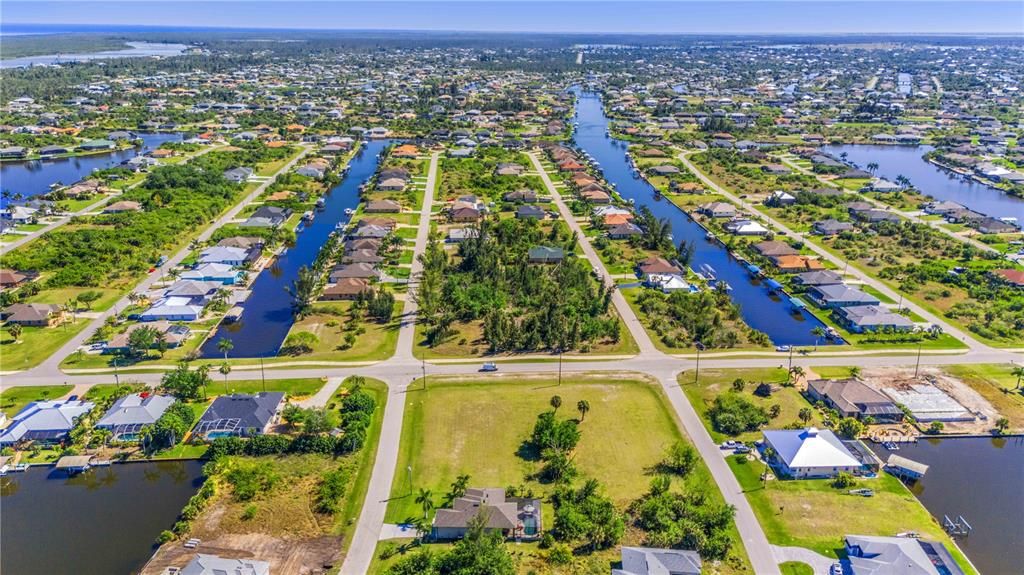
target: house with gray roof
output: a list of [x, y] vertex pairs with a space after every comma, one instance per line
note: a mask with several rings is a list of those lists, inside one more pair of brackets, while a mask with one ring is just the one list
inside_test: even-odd
[[846, 572], [855, 575], [963, 575], [963, 572], [944, 545], [940, 542], [908, 537], [897, 537], [846, 535], [845, 540], [845, 548], [847, 553], [849, 568]]
[[883, 330], [902, 331], [911, 331], [914, 327], [914, 323], [904, 316], [878, 305], [854, 305], [856, 306], [842, 307], [834, 311], [834, 315], [839, 323], [854, 333], [859, 333]]
[[249, 559], [229, 559], [207, 554], [197, 554], [192, 560], [179, 571], [179, 575], [270, 575], [270, 566], [268, 562]]
[[431, 535], [434, 539], [445, 540], [459, 539], [464, 537], [472, 520], [479, 516], [485, 517], [485, 530], [498, 530], [507, 537], [535, 538], [540, 536], [542, 527], [541, 512], [541, 500], [531, 498], [507, 498], [503, 488], [469, 488], [463, 496], [454, 500], [451, 508], [437, 510], [432, 524]]
[[793, 280], [794, 284], [809, 287], [813, 286], [832, 285], [837, 285], [843, 283], [842, 277], [836, 272], [829, 270], [816, 270], [793, 275]]
[[807, 382], [807, 394], [812, 400], [824, 402], [829, 408], [834, 409], [843, 417], [851, 417], [859, 419], [869, 416], [879, 422], [894, 422], [903, 420], [904, 414], [894, 402], [885, 395], [854, 377], [840, 380], [816, 379]]
[[159, 395], [146, 392], [131, 394], [118, 399], [96, 424], [96, 428], [109, 430], [113, 441], [132, 441], [136, 439], [140, 430], [145, 426], [154, 424], [175, 401], [175, 397], [164, 395]]
[[90, 412], [96, 406], [93, 402], [78, 400], [51, 400], [31, 402], [15, 415], [10, 424], [0, 433], [0, 445], [9, 446], [29, 441], [36, 441], [48, 443], [54, 443], [62, 441], [74, 426], [77, 418]]
[[242, 183], [246, 181], [254, 174], [254, 169], [247, 167], [236, 167], [223, 172], [223, 177], [230, 182], [238, 183]]
[[807, 294], [815, 303], [824, 308], [835, 309], [846, 307], [868, 305], [879, 305], [880, 301], [875, 297], [856, 288], [841, 284], [812, 286]]
[[557, 247], [539, 246], [529, 249], [528, 256], [529, 263], [560, 263], [564, 258], [564, 253], [562, 249]]
[[198, 421], [194, 430], [195, 435], [208, 439], [229, 436], [249, 436], [267, 433], [272, 425], [277, 420], [278, 412], [284, 402], [285, 393], [281, 392], [262, 392], [254, 394], [235, 394], [220, 396], [214, 401]]
[[611, 575], [701, 575], [702, 562], [698, 552], [691, 550], [637, 547], [629, 547], [623, 546], [621, 550], [621, 568], [612, 570]]

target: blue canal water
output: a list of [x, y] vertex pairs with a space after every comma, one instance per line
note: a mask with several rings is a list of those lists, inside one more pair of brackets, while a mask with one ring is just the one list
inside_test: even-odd
[[817, 339], [810, 331], [824, 324], [805, 310], [794, 314], [789, 303], [770, 293], [760, 280], [751, 278], [747, 269], [720, 244], [706, 240], [706, 231], [683, 211], [669, 201], [660, 197], [649, 183], [642, 179], [633, 179], [631, 168], [626, 158], [627, 143], [605, 135], [609, 121], [604, 112], [600, 96], [593, 92], [577, 92], [578, 97], [575, 119], [575, 143], [599, 163], [606, 180], [615, 185], [618, 192], [623, 198], [634, 201], [636, 207], [647, 206], [653, 214], [670, 222], [675, 243], [691, 240], [698, 247], [690, 266], [697, 270], [705, 264], [712, 266], [720, 280], [724, 280], [733, 288], [729, 295], [740, 307], [742, 317], [748, 325], [767, 334], [775, 345], [814, 345]]
[[181, 141], [184, 136], [180, 133], [138, 133], [138, 137], [143, 141], [141, 146], [109, 153], [66, 158], [16, 162], [5, 162], [0, 165], [0, 189], [9, 190], [14, 194], [20, 194], [26, 198], [47, 193], [55, 183], [72, 184], [85, 178], [94, 171], [114, 167], [140, 154], [155, 149], [166, 141]]
[[293, 323], [290, 294], [285, 289], [291, 287], [301, 267], [311, 265], [338, 222], [349, 219], [344, 213], [345, 208], [355, 209], [359, 202], [359, 186], [373, 176], [379, 163], [379, 154], [392, 142], [384, 140], [375, 140], [366, 143], [349, 164], [349, 171], [341, 183], [327, 194], [324, 211], [317, 212], [314, 221], [299, 229], [295, 245], [279, 256], [270, 267], [260, 272], [252, 286], [252, 292], [245, 304], [240, 320], [229, 324], [222, 324], [201, 348], [202, 357], [224, 357], [217, 349], [217, 343], [222, 337], [231, 340], [234, 345], [227, 357], [270, 357], [276, 355]]
[[1014, 217], [1020, 222], [1024, 222], [1024, 198], [1011, 196], [1000, 190], [973, 180], [965, 181], [962, 176], [945, 170], [926, 161], [922, 156], [934, 148], [927, 146], [858, 145], [841, 145], [837, 146], [825, 146], [821, 149], [837, 157], [842, 153], [847, 153], [847, 161], [855, 163], [863, 170], [871, 161], [878, 164], [877, 176], [893, 181], [900, 175], [905, 175], [918, 190], [939, 200], [956, 202], [972, 210], [995, 218]]

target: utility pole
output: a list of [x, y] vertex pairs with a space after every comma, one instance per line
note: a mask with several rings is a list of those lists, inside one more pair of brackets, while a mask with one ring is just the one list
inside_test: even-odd
[[261, 378], [262, 382], [263, 392], [266, 393], [266, 386], [265, 373], [264, 366], [263, 355], [260, 355], [259, 360], [260, 358]]
[[561, 384], [562, 376], [562, 353], [563, 351], [561, 345], [559, 348], [559, 352], [558, 375], [558, 386], [562, 385]]
[[788, 369], [789, 373], [792, 373], [792, 367], [793, 367], [792, 363], [794, 348], [795, 347], [791, 345], [789, 351], [789, 362]]
[[[426, 390], [427, 381], [427, 377], [425, 369], [425, 355], [421, 351], [421, 365], [423, 385], [423, 390]], [[410, 469], [411, 471], [411, 466]]]
[[409, 489], [409, 493], [411, 496], [413, 487], [412, 478], [412, 469], [411, 465], [407, 467], [407, 473]]
[[114, 370], [115, 382], [116, 385], [119, 385], [118, 363], [118, 359], [116, 355], [113, 359]]

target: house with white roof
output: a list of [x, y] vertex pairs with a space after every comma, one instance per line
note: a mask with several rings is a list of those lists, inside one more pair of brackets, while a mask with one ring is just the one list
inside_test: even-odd
[[197, 554], [187, 565], [180, 570], [179, 575], [270, 575], [270, 566], [268, 562], [249, 559], [229, 559], [207, 554]]
[[856, 473], [862, 470], [862, 464], [832, 431], [812, 427], [804, 430], [767, 430], [763, 432], [766, 447], [770, 447], [774, 452], [770, 459], [773, 466], [784, 475], [799, 479], [835, 477], [839, 472]]
[[238, 282], [241, 278], [242, 272], [234, 269], [232, 265], [220, 263], [206, 263], [200, 265], [193, 269], [185, 272], [180, 275], [180, 279], [208, 282], [218, 282], [224, 285], [232, 285]]
[[0, 445], [5, 446], [13, 445], [26, 441], [35, 441], [55, 443], [63, 440], [74, 426], [77, 418], [90, 412], [96, 405], [92, 402], [77, 400], [53, 400], [31, 402], [14, 417], [9, 426], [4, 429], [0, 435]]
[[196, 303], [193, 297], [178, 297], [164, 297], [157, 301], [148, 309], [139, 315], [140, 321], [197, 321], [202, 316], [203, 306]]
[[758, 222], [750, 219], [734, 219], [724, 225], [725, 229], [735, 235], [748, 236], [763, 236], [769, 233], [768, 229]]
[[247, 261], [252, 259], [252, 251], [238, 247], [217, 246], [213, 246], [203, 250], [200, 255], [199, 260], [199, 264], [206, 264], [210, 263], [223, 264], [236, 267], [241, 266]]

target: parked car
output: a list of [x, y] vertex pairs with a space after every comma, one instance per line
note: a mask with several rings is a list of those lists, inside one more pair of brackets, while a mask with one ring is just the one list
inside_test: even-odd
[[781, 345], [776, 347], [776, 351], [779, 352], [788, 352], [793, 348], [789, 345]]
[[480, 370], [482, 372], [494, 372], [498, 371], [497, 365], [493, 362], [484, 363]]
[[746, 446], [747, 445], [739, 444], [734, 450], [735, 453], [740, 454], [745, 454], [750, 452], [751, 451], [750, 447]]

